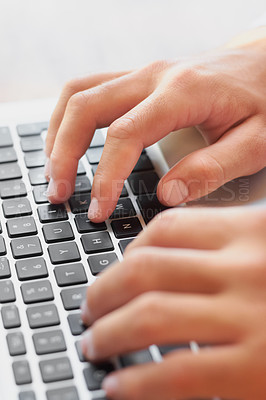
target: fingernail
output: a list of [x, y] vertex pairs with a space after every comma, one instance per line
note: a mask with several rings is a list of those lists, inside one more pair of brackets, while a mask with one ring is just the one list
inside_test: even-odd
[[86, 299], [85, 301], [83, 301], [80, 308], [81, 310], [81, 317], [84, 323], [85, 322], [86, 324], [90, 324], [91, 322], [91, 315], [87, 305]]
[[103, 381], [102, 385], [102, 389], [106, 391], [107, 396], [112, 396], [116, 394], [119, 390], [119, 383], [117, 377], [114, 375], [109, 375], [111, 376], [107, 376]]
[[47, 180], [48, 182], [50, 179], [51, 170], [50, 165], [50, 158], [47, 158], [44, 170], [44, 173], [45, 177]]
[[50, 179], [46, 193], [46, 195], [49, 199], [50, 196], [55, 196], [56, 194], [56, 186], [54, 181], [53, 178], [50, 178]]
[[188, 189], [185, 183], [181, 180], [171, 180], [164, 184], [163, 183], [162, 192], [162, 197], [165, 202], [170, 206], [174, 206], [179, 204], [185, 201], [188, 196]]
[[90, 206], [88, 212], [88, 217], [89, 219], [93, 219], [99, 215], [99, 212], [98, 201], [96, 197], [94, 197], [91, 199]]
[[90, 359], [91, 360], [95, 359], [95, 352], [94, 347], [92, 334], [92, 330], [90, 329], [88, 329], [83, 336], [81, 343], [81, 345], [82, 351], [86, 358]]

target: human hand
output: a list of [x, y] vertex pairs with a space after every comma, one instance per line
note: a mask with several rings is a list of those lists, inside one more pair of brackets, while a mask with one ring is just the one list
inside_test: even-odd
[[130, 174], [144, 147], [151, 145], [172, 131], [189, 126], [196, 126], [206, 140], [208, 147], [195, 151], [178, 162], [159, 182], [157, 192], [159, 200], [164, 204], [172, 206], [201, 197], [214, 190], [226, 182], [239, 176], [255, 173], [265, 166], [266, 142], [265, 136], [266, 122], [266, 100], [265, 96], [266, 78], [266, 39], [249, 41], [245, 46], [236, 45], [192, 58], [183, 58], [176, 61], [159, 61], [139, 70], [127, 73], [97, 75], [71, 82], [66, 85], [51, 119], [46, 142], [46, 153], [49, 160], [45, 173], [51, 177], [48, 193], [49, 200], [56, 203], [64, 201], [73, 193], [78, 161], [88, 148], [95, 129], [110, 125], [102, 157], [95, 175], [91, 195], [92, 199], [88, 217], [96, 223], [105, 220], [114, 209], [120, 194], [123, 182]]
[[210, 346], [201, 348], [198, 355], [186, 350], [178, 350], [167, 355], [162, 362], [136, 366], [114, 372], [105, 379], [103, 386], [107, 393], [108, 398], [118, 400], [160, 400], [220, 397], [224, 399], [265, 400], [266, 386], [265, 376], [266, 364], [265, 350], [266, 344], [266, 210], [252, 208], [201, 209], [195, 208], [183, 209], [179, 208], [166, 211], [151, 222], [148, 226], [128, 247], [123, 261], [112, 266], [88, 289], [86, 302], [82, 313], [84, 324], [93, 324], [85, 335], [82, 344], [84, 353], [89, 360], [96, 361], [124, 353], [141, 349], [153, 344], [183, 344], [191, 341]]

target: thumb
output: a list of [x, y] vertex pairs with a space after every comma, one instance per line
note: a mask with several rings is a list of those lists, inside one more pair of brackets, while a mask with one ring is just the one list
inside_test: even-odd
[[229, 131], [220, 139], [215, 143], [207, 147], [193, 152], [185, 157], [180, 161], [160, 180], [157, 190], [157, 196], [162, 203], [169, 206], [174, 206], [184, 202], [191, 201], [201, 197], [215, 190], [225, 183], [240, 176], [249, 175], [256, 172], [265, 166], [265, 142], [262, 137], [261, 132], [262, 128], [251, 119], [240, 126]]

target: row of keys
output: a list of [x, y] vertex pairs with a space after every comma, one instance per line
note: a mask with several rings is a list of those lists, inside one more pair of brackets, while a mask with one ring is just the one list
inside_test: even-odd
[[[59, 381], [71, 379], [74, 377], [71, 365], [69, 359], [66, 357], [62, 357], [60, 358], [40, 361], [39, 365], [40, 367], [41, 375], [44, 383], [47, 383]], [[21, 361], [15, 361], [12, 366], [16, 383], [18, 385], [28, 384], [32, 382], [32, 379], [29, 364], [26, 360]]]
[[[79, 396], [76, 387], [72, 386], [68, 386], [62, 388], [49, 390], [46, 392], [46, 396], [47, 400], [79, 400]], [[37, 400], [34, 392], [32, 391], [24, 391], [19, 394], [19, 400]], [[102, 398], [97, 398], [97, 400], [106, 400], [106, 398], [100, 397]]]
[[[55, 244], [48, 246], [48, 252], [52, 263], [56, 265], [57, 264], [67, 263], [76, 261], [80, 261], [81, 257], [76, 243], [71, 241], [72, 242], [63, 242], [59, 244]], [[43, 253], [40, 240], [37, 236], [29, 236], [31, 237], [21, 238], [11, 240], [11, 248], [14, 258], [17, 259], [28, 257], [41, 256]], [[114, 249], [114, 247], [108, 232], [101, 232], [97, 233], [86, 234], [81, 236], [81, 241], [85, 252], [88, 254], [96, 253], [106, 251], [110, 251]], [[4, 247], [4, 252], [6, 251]]]
[[[29, 304], [49, 301], [54, 299], [52, 287], [50, 281], [46, 280], [42, 280], [38, 281], [34, 281], [21, 284], [21, 292], [25, 304]], [[54, 271], [57, 282], [59, 286], [66, 286], [87, 283], [87, 277], [83, 266], [81, 263], [72, 265], [56, 267]], [[66, 309], [70, 308], [71, 309], [78, 307], [81, 303], [79, 301], [83, 295], [86, 287], [81, 287], [73, 289], [68, 289], [61, 292], [61, 296]], [[5, 303], [14, 302], [16, 298], [14, 287], [12, 281], [8, 280], [0, 281], [0, 303]], [[3, 309], [7, 314], [2, 315], [4, 321], [9, 313], [14, 317], [15, 311], [13, 307], [12, 309]], [[109, 265], [116, 260], [116, 256], [113, 256], [111, 260], [107, 258]], [[108, 267], [104, 263], [103, 267]], [[97, 268], [95, 268], [96, 274], [97, 272]]]
[[[29, 307], [27, 310], [27, 315], [29, 324], [32, 329], [57, 325], [60, 324], [60, 321], [56, 306], [53, 304], [46, 304], [44, 305]], [[26, 284], [21, 288], [24, 300], [26, 303], [30, 303], [34, 301], [40, 301], [49, 300], [53, 298], [52, 290], [49, 281], [40, 281], [30, 285]], [[85, 299], [87, 286], [82, 286], [61, 290], [61, 296], [64, 307], [67, 310], [74, 310], [79, 309], [82, 302]], [[19, 312], [16, 306], [14, 304], [10, 305], [2, 306], [1, 312], [3, 323], [5, 328], [8, 329], [19, 327], [21, 326]], [[0, 285], [1, 293], [3, 288], [0, 281]], [[14, 294], [14, 287], [13, 292]]]
[[[58, 330], [46, 331], [34, 334], [32, 338], [36, 354], [40, 355], [53, 353], [66, 351], [67, 349], [63, 333], [59, 328]], [[7, 342], [10, 355], [14, 356], [26, 354], [26, 348], [24, 338], [22, 332], [12, 332], [7, 335]], [[145, 351], [138, 352], [123, 356], [120, 360], [123, 367], [126, 367], [138, 363], [142, 363], [151, 361], [151, 355]], [[73, 335], [81, 335], [86, 328], [82, 323], [80, 313], [70, 314], [68, 317], [69, 324]], [[180, 344], [178, 345], [163, 345], [158, 347], [162, 356], [163, 356], [173, 351], [183, 349], [188, 349], [190, 344]], [[79, 357], [81, 361], [85, 361], [84, 357], [81, 351], [80, 342], [76, 342], [76, 346], [78, 351]]]
[[[146, 223], [147, 223], [158, 213], [167, 208], [159, 202], [155, 194], [153, 195], [142, 195], [137, 198], [137, 202]], [[38, 209], [39, 218], [42, 223], [58, 221], [69, 219], [64, 205], [55, 205], [49, 204], [47, 205], [39, 206]], [[3, 207], [4, 213], [6, 217], [13, 217], [27, 215], [32, 213], [30, 204], [27, 198], [3, 201]], [[7, 223], [8, 232], [11, 238], [22, 235], [33, 234], [37, 233], [35, 223], [33, 219], [22, 219], [21, 219]], [[113, 213], [110, 218], [118, 218], [129, 217], [137, 214], [130, 199], [129, 198], [125, 198], [119, 200]], [[79, 233], [98, 231], [106, 229], [105, 223], [95, 224], [88, 220], [86, 214], [74, 217]], [[89, 200], [87, 196], [83, 194], [82, 198], [73, 196], [70, 200], [70, 203], [73, 213], [81, 213], [88, 210], [89, 204]], [[72, 234], [69, 232], [66, 236], [70, 235], [70, 239]], [[48, 242], [54, 240], [48, 238]], [[48, 227], [46, 231], [46, 234], [48, 231]]]

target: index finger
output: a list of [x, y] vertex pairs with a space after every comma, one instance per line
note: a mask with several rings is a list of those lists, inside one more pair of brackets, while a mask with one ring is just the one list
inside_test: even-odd
[[52, 115], [50, 121], [46, 139], [46, 146], [45, 151], [48, 158], [52, 151], [57, 132], [63, 119], [67, 104], [72, 95], [76, 93], [99, 85], [103, 83], [114, 79], [127, 74], [131, 71], [118, 72], [102, 73], [88, 76], [84, 78], [77, 78], [70, 81], [65, 85], [60, 96]]
[[50, 158], [50, 182], [48, 188], [47, 195], [50, 201], [54, 203], [61, 203], [68, 199], [74, 190], [78, 161], [88, 148], [95, 130], [97, 128], [108, 126], [116, 119], [125, 113], [145, 98], [152, 89], [147, 78], [143, 79], [141, 72], [133, 72], [85, 91], [74, 94], [68, 102], [62, 122], [57, 133]]
[[[122, 189], [124, 181], [128, 178], [140, 156], [143, 149], [153, 144], [173, 130], [175, 126], [175, 122], [171, 115], [173, 112], [172, 106], [168, 106], [171, 100], [167, 94], [162, 91], [157, 89], [144, 100], [115, 122], [109, 127], [103, 153], [94, 178], [91, 195], [91, 202], [88, 214], [88, 217], [95, 222], [100, 222], [106, 220], [113, 211], [116, 205]], [[145, 182], [140, 182], [143, 186], [145, 190]]]

